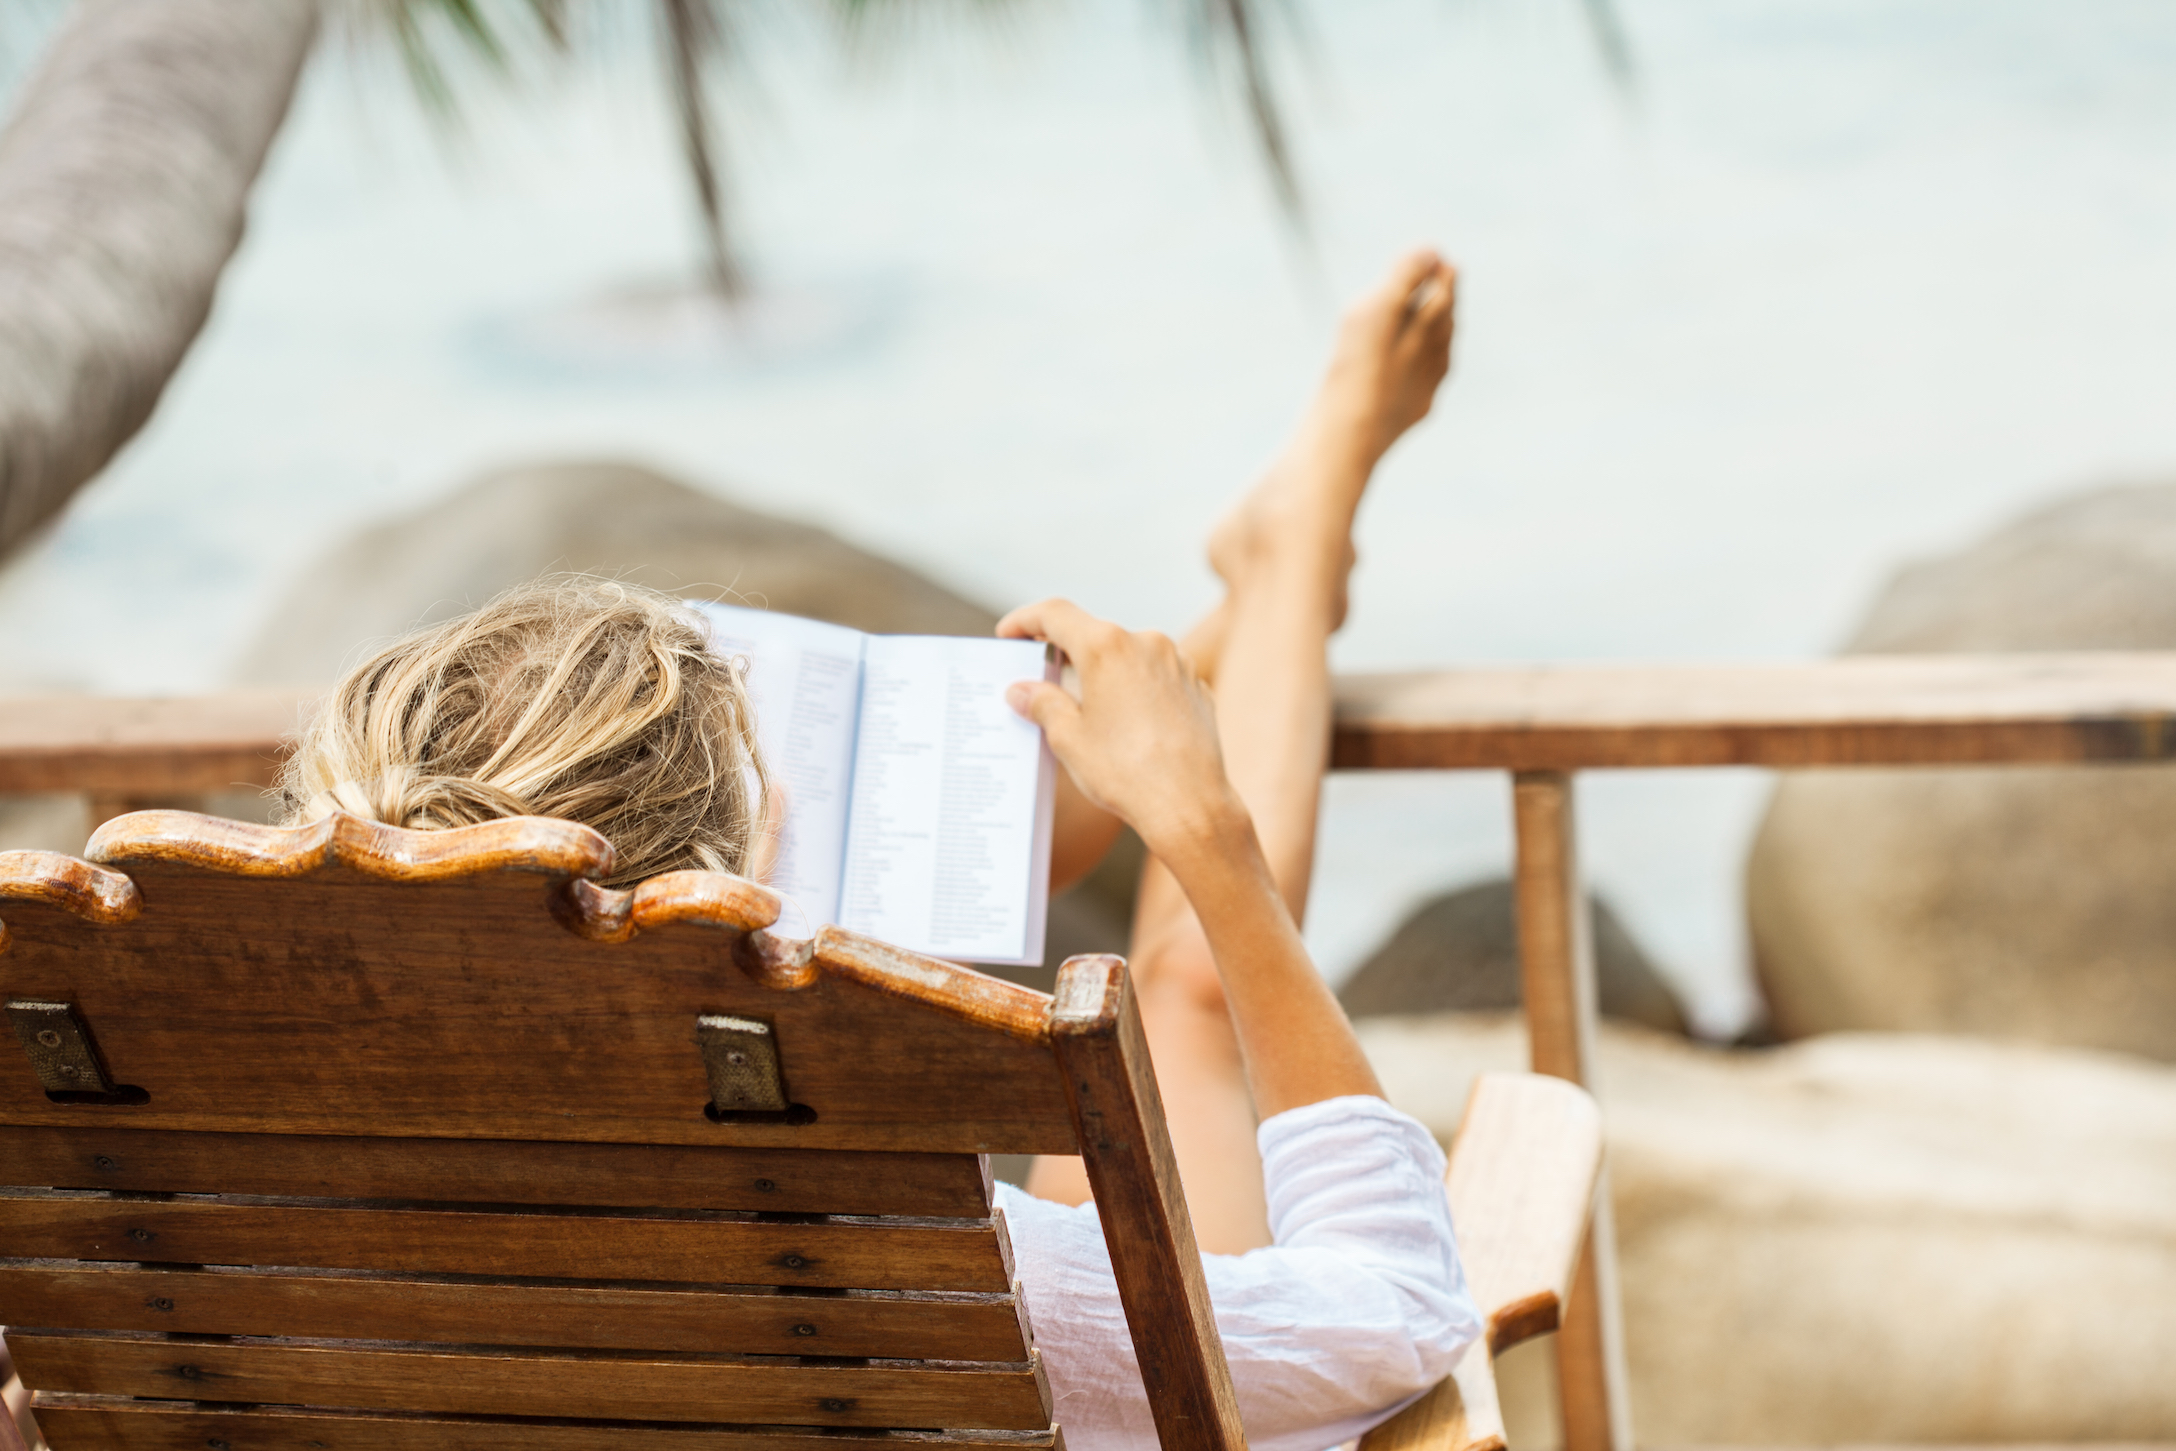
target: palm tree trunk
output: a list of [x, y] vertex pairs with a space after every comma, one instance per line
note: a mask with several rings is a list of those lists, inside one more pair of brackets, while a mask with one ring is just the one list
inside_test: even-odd
[[0, 142], [0, 557], [8, 553], [105, 465], [146, 419], [209, 313], [219, 275], [241, 238], [247, 194], [285, 113], [317, 25], [317, 0], [80, 0], [27, 82]]

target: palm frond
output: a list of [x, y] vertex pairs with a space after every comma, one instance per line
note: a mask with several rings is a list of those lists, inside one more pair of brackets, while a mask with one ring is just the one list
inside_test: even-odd
[[680, 125], [684, 163], [698, 202], [710, 284], [722, 297], [737, 299], [744, 291], [744, 279], [733, 252], [726, 227], [723, 178], [713, 131], [713, 108], [707, 86], [716, 62], [725, 56], [730, 38], [723, 0], [658, 0], [666, 47], [665, 62]]
[[1594, 44], [1611, 79], [1621, 92], [1630, 93], [1636, 80], [1635, 65], [1628, 36], [1613, 0], [1582, 0], [1582, 8]]
[[1190, 18], [1214, 70], [1227, 71], [1233, 76], [1252, 129], [1265, 171], [1287, 222], [1304, 236], [1308, 230], [1308, 208], [1287, 137], [1282, 105], [1269, 70], [1264, 12], [1256, 0], [1180, 0], [1193, 12]]
[[[667, 85], [675, 112], [685, 172], [697, 206], [709, 284], [726, 297], [737, 297], [745, 287], [729, 227], [725, 151], [717, 134], [719, 72], [735, 55], [730, 0], [654, 0]], [[365, 0], [389, 27], [417, 93], [431, 110], [451, 115], [456, 98], [439, 47], [449, 41], [473, 53], [495, 71], [508, 71], [515, 47], [508, 28], [515, 23], [533, 29], [552, 50], [567, 48], [569, 0]], [[1192, 31], [1211, 76], [1235, 90], [1281, 213], [1305, 237], [1308, 213], [1270, 63], [1263, 0], [1164, 0], [1178, 9]], [[833, 0], [834, 8], [851, 22], [864, 21], [875, 11], [932, 7], [936, 0]], [[967, 9], [994, 11], [1010, 9], [1022, 0], [975, 0]], [[1609, 0], [1585, 0], [1605, 11]]]
[[[365, 9], [375, 12], [390, 28], [412, 85], [428, 109], [442, 116], [452, 115], [457, 99], [440, 54], [440, 32], [483, 60], [489, 69], [502, 73], [508, 70], [512, 46], [504, 22], [476, 0], [373, 0]], [[565, 17], [567, 0], [509, 0], [495, 9], [513, 8], [553, 49], [563, 49], [566, 43]]]

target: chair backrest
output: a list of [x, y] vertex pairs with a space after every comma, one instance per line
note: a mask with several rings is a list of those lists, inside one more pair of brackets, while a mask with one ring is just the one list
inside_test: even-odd
[[259, 828], [179, 812], [143, 812], [107, 823], [80, 861], [45, 853], [0, 853], [0, 993], [22, 1048], [1, 1075], [0, 1321], [53, 1447], [369, 1448], [835, 1447], [842, 1438], [1040, 1446], [1058, 1439], [987, 1172], [988, 1153], [1083, 1154], [1164, 1446], [1235, 1451], [1244, 1444], [1123, 962], [1109, 957], [1069, 961], [1052, 997], [829, 927], [806, 943], [769, 937], [780, 903], [765, 889], [721, 873], [673, 872], [623, 892], [598, 887], [612, 848], [586, 827], [532, 818], [427, 834], [337, 816], [303, 828]]

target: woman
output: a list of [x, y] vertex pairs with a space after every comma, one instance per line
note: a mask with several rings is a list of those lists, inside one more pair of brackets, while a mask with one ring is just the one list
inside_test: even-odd
[[[1429, 407], [1448, 366], [1456, 274], [1431, 252], [1409, 256], [1345, 318], [1324, 384], [1288, 450], [1211, 539], [1210, 559], [1228, 587], [1222, 604], [1178, 645], [1154, 633], [1130, 633], [1055, 599], [1012, 612], [999, 633], [1058, 645], [1077, 670], [1077, 692], [1035, 681], [1011, 687], [1012, 705], [1041, 726], [1064, 770], [1052, 885], [1087, 872], [1126, 823], [1149, 847], [1130, 957], [1176, 1153], [1250, 1444], [1268, 1451], [1319, 1451], [1368, 1429], [1443, 1377], [1481, 1330], [1456, 1258], [1437, 1147], [1421, 1125], [1389, 1107], [1350, 1027], [1299, 939], [1329, 727], [1328, 638], [1344, 617], [1353, 518], [1376, 461]], [[743, 872], [759, 861], [765, 779], [746, 696], [730, 670], [705, 650], [705, 628], [663, 597], [595, 581], [528, 587], [380, 653], [351, 674], [296, 752], [283, 784], [291, 820], [343, 809], [412, 827], [446, 827], [513, 813], [563, 816], [596, 826], [619, 848], [621, 882], [687, 866]], [[1077, 1160], [1038, 1160], [1027, 1193], [1000, 1186], [1023, 1289], [1068, 1442], [1076, 1451], [1156, 1443], [1102, 1235]]]

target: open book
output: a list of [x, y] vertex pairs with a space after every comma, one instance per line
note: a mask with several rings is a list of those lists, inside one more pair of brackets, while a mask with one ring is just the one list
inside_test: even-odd
[[1038, 642], [954, 637], [873, 635], [785, 614], [690, 601], [711, 620], [713, 651], [745, 660], [762, 752], [787, 809], [780, 851], [767, 880], [787, 900], [778, 930], [801, 937], [830, 922], [933, 957], [1006, 964], [1039, 964], [1043, 955], [1056, 766], [1037, 727], [1019, 717], [1003, 699], [1006, 686], [1021, 679], [1056, 679], [1053, 652]]

